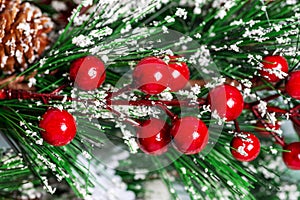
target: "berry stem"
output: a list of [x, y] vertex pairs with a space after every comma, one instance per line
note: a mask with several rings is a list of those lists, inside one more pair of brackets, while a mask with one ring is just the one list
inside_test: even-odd
[[276, 95], [272, 95], [268, 97], [262, 99], [251, 103], [245, 103], [244, 105], [244, 109], [253, 109], [251, 108], [259, 104], [261, 100], [262, 101], [266, 101], [267, 102], [279, 97], [280, 96], [282, 95], [279, 94], [274, 94]]
[[68, 86], [67, 84], [64, 84], [62, 85], [51, 92], [50, 94], [54, 94], [53, 95], [57, 94]]
[[238, 121], [236, 120], [234, 120], [234, 124], [235, 126], [236, 132], [241, 133], [241, 132]]
[[[265, 121], [261, 116], [257, 109], [257, 106], [253, 106], [252, 109], [253, 114], [257, 117], [257, 119], [261, 121], [262, 124], [266, 127], [268, 127], [268, 125]], [[272, 132], [270, 132], [273, 137], [276, 141], [277, 143], [283, 147], [287, 145], [286, 144], [283, 138], [279, 137], [276, 133]]]
[[176, 115], [166, 107], [167, 106], [161, 103], [159, 103], [157, 104], [156, 105], [163, 109], [170, 118], [172, 121], [172, 122], [176, 120], [178, 117], [177, 115]]
[[118, 116], [118, 118], [122, 119], [122, 121], [124, 121], [132, 125], [133, 126], [141, 126], [141, 123], [135, 120], [134, 120], [127, 116], [119, 112], [114, 109], [109, 105], [107, 105], [106, 108], [107, 109], [113, 113], [114, 114]]
[[300, 126], [300, 121], [295, 117], [291, 117], [291, 121], [297, 125]]
[[133, 86], [134, 85], [131, 84], [127, 85], [124, 87], [118, 90], [117, 92], [113, 92], [112, 95], [114, 97], [118, 96], [126, 92], [131, 90], [133, 87]]
[[[63, 96], [50, 93], [51, 94], [39, 93], [31, 92], [23, 90], [15, 90], [7, 89], [3, 89], [0, 91], [2, 99], [0, 100], [5, 100], [3, 99], [9, 100], [14, 99], [23, 100], [27, 100], [31, 99], [40, 100], [46, 101], [46, 102], [50, 100], [62, 100], [66, 97]], [[67, 100], [74, 100], [73, 98], [69, 97], [68, 96]]]
[[[111, 100], [112, 96], [113, 93], [108, 93], [108, 95], [106, 99], [106, 105], [117, 105], [144, 106], [151, 106], [161, 104], [161, 105], [172, 106], [179, 106], [192, 107], [199, 106], [199, 107], [206, 104], [205, 100], [200, 98], [197, 103], [191, 102], [187, 100], [188, 101], [174, 100], [169, 101], [163, 100], [150, 100], [146, 99], [133, 101], [121, 100]], [[31, 99], [38, 100], [62, 100], [66, 97], [65, 96], [54, 94], [58, 89], [50, 93], [38, 93], [21, 90], [2, 89], [0, 92], [1, 100], [12, 100], [10, 99], [27, 100]], [[68, 102], [69, 101], [80, 101], [80, 99], [73, 98], [69, 97], [67, 97]]]
[[284, 114], [288, 113], [289, 111], [276, 107], [272, 106], [268, 106], [267, 109], [268, 112], [272, 112]]
[[144, 99], [142, 100], [131, 101], [123, 100], [111, 100], [111, 104], [114, 105], [121, 105], [140, 106], [147, 106], [160, 105], [173, 106], [178, 107], [182, 106], [187, 107], [193, 107], [198, 106], [200, 107], [206, 103], [203, 99], [199, 99], [197, 103], [192, 103], [189, 101], [173, 100], [169, 101], [163, 100], [150, 100]]

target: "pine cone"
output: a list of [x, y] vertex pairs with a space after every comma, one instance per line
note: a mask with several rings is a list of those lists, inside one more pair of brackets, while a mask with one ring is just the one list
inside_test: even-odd
[[50, 18], [42, 14], [41, 10], [28, 2], [21, 2], [21, 0], [0, 0], [0, 67], [0, 71], [6, 74], [10, 74], [16, 71], [22, 71], [27, 68], [28, 64], [33, 63], [43, 52], [50, 41], [47, 35], [53, 28], [53, 24]]

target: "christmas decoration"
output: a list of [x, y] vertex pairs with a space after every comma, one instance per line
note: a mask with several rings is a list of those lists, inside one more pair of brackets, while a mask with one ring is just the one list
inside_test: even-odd
[[138, 63], [133, 72], [133, 75], [134, 85], [142, 91], [148, 94], [152, 95], [161, 93], [161, 92], [167, 88], [170, 78], [170, 71], [168, 65], [162, 60], [158, 58], [154, 57], [147, 57], [149, 58], [145, 58]]
[[180, 119], [177, 119], [174, 123], [172, 128], [170, 132], [173, 138], [173, 142], [176, 149], [181, 152], [188, 155], [200, 153], [199, 152], [204, 149], [207, 144], [209, 136], [208, 130], [204, 122], [200, 120], [195, 117], [184, 117]]
[[[0, 32], [4, 55], [0, 61], [3, 67], [0, 81], [0, 197], [7, 199], [39, 198], [44, 199], [97, 199], [100, 195], [104, 199], [148, 199], [154, 184], [159, 183], [159, 187], [154, 187], [154, 192], [164, 187], [169, 194], [158, 197], [170, 199], [262, 199], [267, 196], [271, 199], [296, 199], [300, 197], [297, 173], [297, 148], [289, 149], [286, 141], [299, 143], [297, 133], [290, 127], [300, 127], [299, 105], [293, 73], [299, 71], [299, 18], [300, 4], [294, 0], [271, 1], [245, 1], [241, 0], [227, 1], [138, 0], [110, 1], [91, 0], [75, 1], [34, 0], [34, 5], [19, 1], [0, 0], [1, 27]], [[77, 138], [59, 148], [47, 141], [45, 134], [54, 138], [62, 131], [62, 126], [57, 126], [57, 131], [46, 134], [47, 130], [52, 131], [60, 120], [53, 120], [42, 127], [37, 126], [52, 108], [71, 113]], [[44, 48], [44, 38], [51, 38], [48, 50], [42, 53], [33, 50], [35, 56], [24, 54], [25, 65], [19, 64], [16, 54], [10, 55], [11, 40], [15, 39], [16, 49], [27, 51], [24, 40], [41, 38], [40, 46]], [[27, 38], [20, 20], [25, 18], [30, 30]], [[57, 23], [49, 36], [47, 27], [50, 18]], [[83, 59], [91, 58], [93, 64], [85, 67]], [[261, 136], [261, 131], [269, 135], [259, 140], [251, 133]], [[44, 24], [39, 20], [47, 15], [48, 21]], [[57, 20], [57, 16], [66, 20], [62, 24]], [[35, 6], [44, 12], [34, 10]]]
[[72, 62], [70, 69], [70, 80], [75, 82], [75, 85], [84, 90], [93, 90], [98, 88], [105, 80], [106, 75], [105, 71], [105, 67], [102, 61], [97, 58], [98, 57], [90, 56], [85, 56], [87, 57], [80, 58]]
[[276, 82], [283, 78], [287, 76], [288, 70], [288, 64], [285, 58], [281, 56], [275, 55], [273, 56], [267, 56], [263, 58], [263, 62], [262, 63], [263, 65], [261, 70], [260, 71], [260, 75], [265, 78], [269, 81], [272, 82]]
[[248, 162], [252, 161], [258, 157], [260, 150], [260, 142], [258, 138], [253, 134], [248, 132], [244, 132], [240, 134], [239, 134], [232, 139], [231, 144], [231, 152], [234, 158], [240, 161], [244, 162]]
[[188, 82], [189, 81], [190, 73], [189, 69], [186, 63], [184, 62], [180, 62], [180, 57], [176, 56], [170, 56], [170, 60], [168, 64], [171, 76], [169, 82], [168, 87], [172, 90], [170, 91], [174, 91], [174, 92], [184, 88]]
[[282, 155], [284, 163], [286, 164], [288, 168], [295, 170], [300, 170], [300, 142], [294, 142], [289, 144], [284, 147], [284, 150], [286, 150], [286, 152], [283, 152]]
[[60, 110], [55, 108], [51, 108], [42, 116], [42, 120], [40, 121], [39, 126], [42, 129], [41, 134], [43, 139], [48, 143], [54, 146], [63, 146], [71, 142], [74, 138], [76, 134], [76, 123], [72, 115], [66, 111], [64, 110]]
[[171, 137], [169, 133], [169, 129], [170, 129], [167, 123], [162, 120], [154, 118], [152, 118], [142, 123], [141, 127], [137, 127], [137, 136], [138, 140], [141, 150], [148, 154], [155, 155], [160, 155], [168, 150], [168, 145], [171, 141]]
[[226, 118], [226, 121], [229, 121], [237, 119], [241, 113], [243, 109], [244, 101], [243, 102], [243, 97], [237, 88], [234, 87], [230, 85], [225, 84], [217, 87], [213, 89], [209, 92], [208, 100], [210, 104], [211, 108], [212, 111], [216, 111], [220, 117], [225, 118]]
[[44, 51], [50, 41], [47, 35], [52, 29], [53, 25], [51, 19], [45, 15], [43, 15], [40, 9], [28, 2], [21, 2], [21, 0], [2, 0], [0, 3], [0, 16], [1, 20], [0, 27], [0, 59], [1, 71], [6, 74], [10, 74], [16, 71], [20, 72], [24, 70], [38, 58]]
[[300, 99], [300, 90], [299, 88], [300, 84], [299, 86], [300, 76], [300, 71], [296, 70], [298, 71], [291, 72], [289, 75], [285, 88], [287, 93], [292, 97], [298, 100]]

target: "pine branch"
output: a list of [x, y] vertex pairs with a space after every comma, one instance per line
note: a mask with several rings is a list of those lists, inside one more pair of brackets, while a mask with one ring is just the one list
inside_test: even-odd
[[[115, 86], [123, 75], [142, 58], [151, 55], [164, 56], [169, 48], [176, 54], [186, 54], [188, 59], [186, 63], [202, 67], [200, 69], [216, 66], [214, 73], [220, 72], [223, 76], [232, 78], [239, 81], [254, 77], [265, 50], [270, 54], [280, 51], [289, 59], [293, 58], [293, 64], [299, 56], [299, 21], [292, 11], [299, 9], [300, 5], [287, 6], [280, 2], [264, 4], [260, 1], [247, 1], [237, 0], [231, 8], [213, 8], [213, 0], [200, 6], [206, 11], [199, 15], [193, 13], [193, 9], [187, 6], [188, 14], [188, 20], [181, 20], [176, 14], [177, 0], [167, 5], [167, 9], [162, 9], [159, 16], [154, 13], [157, 1], [153, 1], [139, 9], [135, 8], [130, 14], [122, 13], [122, 8], [127, 6], [119, 2], [115, 5], [108, 2], [96, 1], [97, 5], [95, 12], [87, 13], [88, 19], [79, 25], [74, 22], [80, 11], [81, 4], [76, 10], [69, 23], [59, 36], [56, 42], [39, 62], [31, 66], [19, 75], [29, 75], [32, 71], [37, 71], [36, 86], [38, 93], [49, 93], [62, 85], [68, 85], [60, 94], [70, 97], [76, 93], [84, 100], [88, 99], [108, 90], [101, 88], [93, 94], [76, 91], [69, 82], [68, 75], [70, 63], [78, 58], [92, 54], [106, 59], [107, 71], [106, 83]], [[109, 110], [77, 102], [75, 106], [71, 101], [63, 102], [59, 99], [49, 101], [47, 105], [43, 104], [40, 100], [27, 100], [21, 101], [13, 99], [0, 101], [1, 108], [0, 119], [4, 122], [1, 128], [10, 139], [16, 147], [17, 153], [22, 153], [23, 159], [3, 166], [3, 175], [0, 182], [6, 183], [7, 177], [15, 176], [16, 185], [4, 185], [0, 188], [1, 192], [11, 192], [17, 190], [24, 184], [20, 180], [33, 174], [35, 178], [30, 182], [47, 184], [45, 177], [54, 176], [59, 179], [63, 178], [72, 188], [78, 197], [84, 197], [88, 191], [87, 186], [94, 186], [95, 182], [89, 173], [89, 167], [78, 161], [78, 155], [90, 150], [93, 146], [99, 147], [113, 138], [119, 142], [123, 141], [120, 135], [112, 135], [110, 129], [115, 128], [111, 121], [119, 123], [113, 116], [105, 117]], [[216, 189], [220, 187], [227, 189], [231, 196], [236, 198], [255, 199], [252, 189], [258, 184], [266, 188], [276, 183], [265, 178], [263, 173], [252, 171], [241, 163], [232, 160], [230, 152], [223, 144], [229, 144], [232, 137], [227, 130], [222, 132], [220, 138], [216, 138], [216, 144], [209, 154], [202, 158], [198, 156], [183, 156], [175, 160], [178, 156], [174, 150], [165, 155], [173, 161], [172, 168], [176, 170], [180, 179], [186, 187], [191, 199], [222, 197], [221, 191], [216, 193]], [[80, 129], [74, 141], [68, 146], [61, 148], [56, 148], [46, 144], [41, 146], [37, 122], [47, 107], [62, 106], [67, 109], [77, 111], [76, 115]], [[168, 30], [176, 30], [197, 40], [201, 45], [186, 50], [178, 49], [176, 43], [180, 42], [178, 38], [163, 41], [156, 46], [152, 46], [148, 43], [161, 38], [165, 39], [162, 27], [167, 27]], [[178, 198], [170, 181], [167, 168], [157, 171], [169, 188], [174, 199]], [[204, 72], [199, 72], [196, 68], [191, 71], [193, 79], [213, 76]], [[208, 92], [208, 88], [201, 88], [198, 98], [205, 98]], [[216, 122], [209, 116], [203, 115], [203, 120], [208, 124]], [[197, 58], [202, 60], [193, 63], [192, 57], [196, 52], [200, 52]], [[157, 21], [156, 28], [144, 29], [145, 25], [155, 25], [152, 21]], [[253, 168], [261, 167], [260, 162], [252, 162]], [[264, 82], [265, 87], [275, 90], [273, 85]], [[90, 114], [89, 119], [98, 119], [91, 122], [86, 120], [86, 113]], [[81, 183], [77, 184], [78, 176], [85, 177]], [[108, 124], [99, 128], [98, 120]], [[158, 159], [153, 158], [154, 164], [161, 165]], [[172, 109], [174, 113], [180, 115], [180, 110]], [[130, 83], [130, 78], [126, 77], [124, 82]], [[125, 32], [130, 25], [133, 31]], [[267, 6], [267, 12], [263, 11], [262, 6]], [[78, 41], [81, 35], [85, 41]], [[220, 14], [225, 9], [225, 17]], [[281, 43], [279, 38], [288, 41]], [[137, 40], [140, 46], [135, 43], [128, 45]], [[241, 126], [244, 130], [248, 130], [246, 126]], [[26, 165], [25, 169], [17, 166]], [[147, 21], [147, 16], [153, 19]], [[247, 118], [243, 115], [241, 121]], [[108, 13], [111, 9], [115, 13]], [[90, 35], [93, 31], [96, 36]], [[165, 20], [168, 15], [170, 20]], [[253, 88], [252, 93], [258, 88]], [[29, 106], [32, 112], [28, 112]], [[132, 111], [131, 115], [137, 114]], [[54, 188], [48, 187], [50, 191]]]

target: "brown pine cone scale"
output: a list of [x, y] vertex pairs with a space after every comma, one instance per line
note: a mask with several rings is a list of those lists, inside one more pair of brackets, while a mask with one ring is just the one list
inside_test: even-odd
[[50, 18], [42, 14], [41, 10], [28, 2], [21, 2], [21, 0], [0, 0], [0, 67], [0, 71], [6, 74], [10, 74], [16, 71], [22, 71], [28, 67], [28, 65], [33, 63], [44, 51], [50, 41], [47, 34], [52, 30], [53, 24]]

